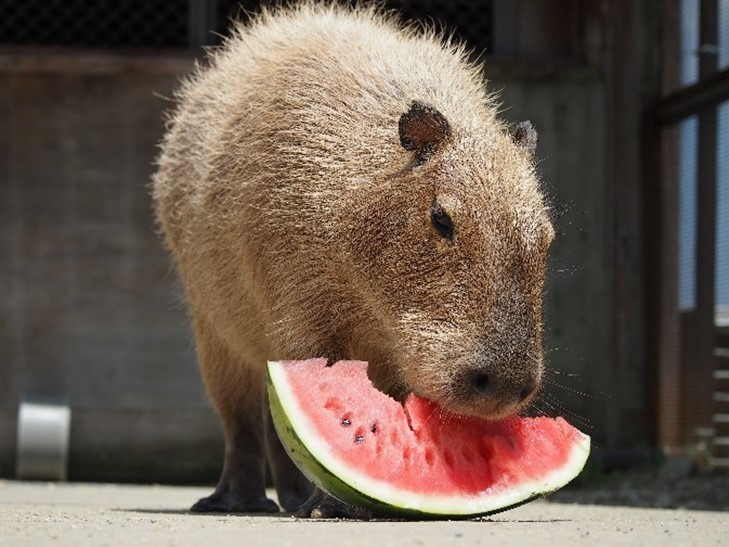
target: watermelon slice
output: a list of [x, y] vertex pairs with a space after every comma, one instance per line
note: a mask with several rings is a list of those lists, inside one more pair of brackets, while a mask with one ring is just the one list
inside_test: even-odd
[[275, 427], [290, 457], [310, 480], [335, 497], [381, 514], [414, 518], [465, 518], [499, 512], [522, 504], [562, 487], [581, 472], [590, 450], [590, 438], [571, 426], [561, 418], [514, 418], [493, 422], [471, 417], [455, 416], [442, 411], [430, 401], [411, 395], [403, 405], [373, 387], [367, 376], [365, 362], [342, 361], [328, 367], [325, 358], [302, 361], [269, 362], [267, 375], [270, 405]]

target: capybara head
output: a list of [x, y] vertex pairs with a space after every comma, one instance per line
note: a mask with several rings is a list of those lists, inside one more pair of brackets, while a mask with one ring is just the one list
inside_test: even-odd
[[448, 119], [434, 107], [414, 100], [409, 110], [402, 113], [398, 126], [400, 145], [411, 154], [411, 164], [361, 203], [352, 223], [351, 251], [363, 265], [362, 281], [378, 299], [378, 313], [390, 352], [381, 361], [373, 347], [371, 375], [377, 386], [397, 395], [412, 392], [438, 402], [444, 409], [457, 413], [499, 418], [518, 412], [530, 402], [540, 385], [543, 372], [542, 319], [542, 296], [547, 254], [554, 232], [535, 171], [533, 157], [537, 134], [528, 121], [509, 128], [495, 121], [475, 128], [452, 127]]

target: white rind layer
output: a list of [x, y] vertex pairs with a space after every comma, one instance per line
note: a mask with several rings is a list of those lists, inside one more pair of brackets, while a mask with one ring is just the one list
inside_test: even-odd
[[584, 466], [590, 451], [590, 437], [584, 434], [580, 442], [574, 445], [567, 461], [563, 466], [552, 471], [538, 481], [526, 482], [499, 492], [484, 491], [475, 495], [462, 495], [452, 496], [427, 494], [396, 488], [385, 482], [372, 479], [353, 469], [336, 457], [317, 431], [314, 425], [300, 406], [280, 362], [269, 362], [269, 374], [279, 399], [282, 411], [306, 448], [329, 472], [351, 488], [370, 498], [394, 507], [431, 514], [461, 516], [488, 513], [515, 506], [534, 498], [557, 490], [577, 476]]

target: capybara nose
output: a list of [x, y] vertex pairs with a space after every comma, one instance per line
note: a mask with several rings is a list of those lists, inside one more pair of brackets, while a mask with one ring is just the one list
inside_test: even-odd
[[484, 367], [471, 370], [466, 375], [465, 380], [469, 391], [477, 397], [483, 397], [506, 402], [522, 402], [529, 398], [536, 390], [538, 386], [538, 380], [530, 374], [526, 379], [520, 374], [506, 374], [500, 375]]

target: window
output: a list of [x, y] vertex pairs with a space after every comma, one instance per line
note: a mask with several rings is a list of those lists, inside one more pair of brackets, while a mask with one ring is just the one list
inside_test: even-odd
[[729, 328], [729, 101], [724, 101], [718, 106], [717, 151], [716, 182], [716, 227], [715, 231], [716, 245], [715, 270], [715, 321], [718, 328]]
[[697, 251], [696, 247], [697, 233], [697, 157], [698, 120], [696, 116], [692, 116], [679, 123], [678, 127], [679, 139], [678, 164], [678, 191], [679, 195], [678, 220], [678, 306], [680, 311], [690, 311], [696, 308], [696, 263]]
[[661, 441], [668, 447], [703, 455], [706, 464], [716, 467], [729, 467], [729, 0], [675, 0], [669, 3], [665, 28], [664, 98], [659, 102], [658, 113], [661, 124], [662, 156], [662, 271], [659, 380], [662, 384], [660, 409]]

